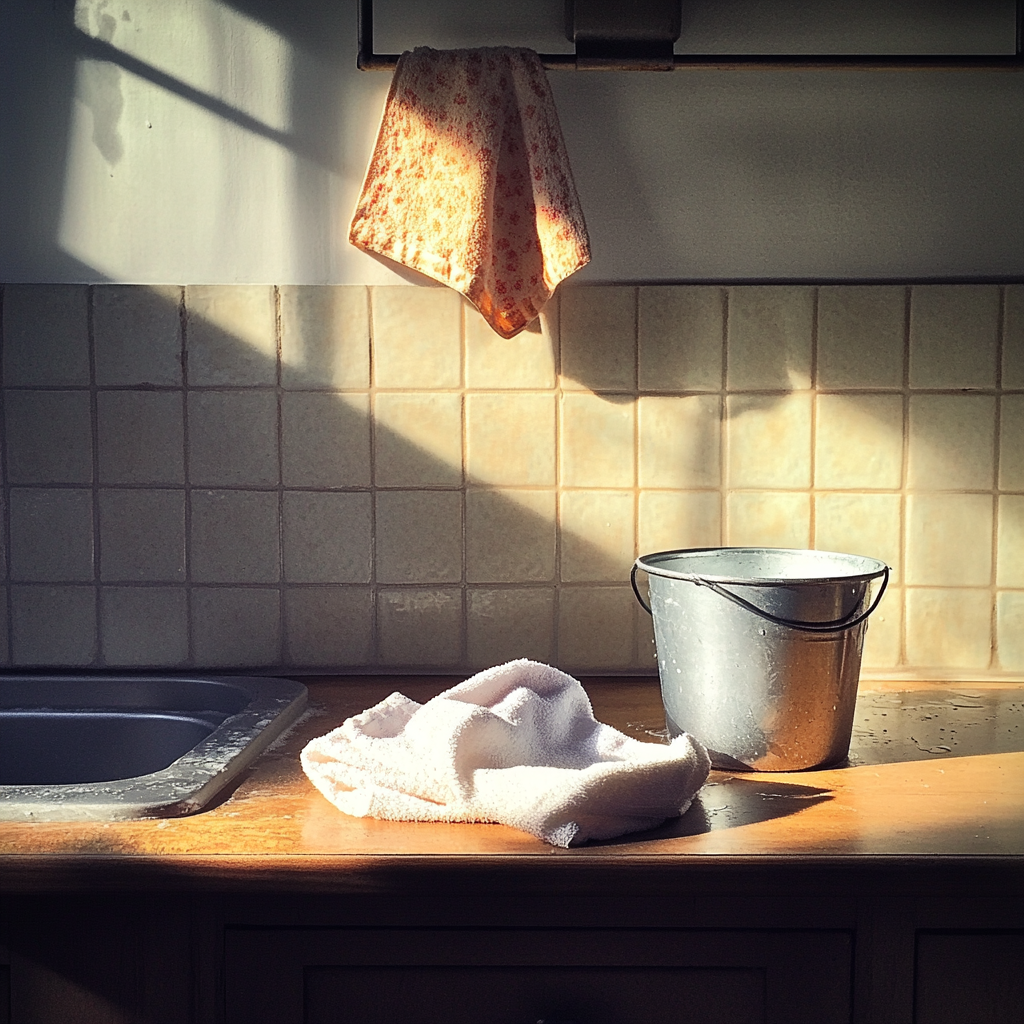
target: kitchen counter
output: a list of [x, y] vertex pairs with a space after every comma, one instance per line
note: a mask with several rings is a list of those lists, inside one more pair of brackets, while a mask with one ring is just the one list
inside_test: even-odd
[[[1024, 890], [1024, 683], [863, 682], [849, 764], [829, 769], [794, 773], [714, 773], [687, 814], [654, 830], [569, 850], [557, 849], [506, 826], [486, 824], [397, 823], [349, 817], [336, 810], [309, 784], [299, 768], [298, 752], [305, 743], [398, 689], [421, 702], [457, 680], [419, 676], [308, 680], [311, 711], [276, 749], [269, 750], [227, 798], [204, 813], [185, 818], [108, 823], [5, 823], [0, 826], [0, 889], [8, 891], [165, 888], [331, 892], [397, 892], [440, 886], [492, 888], [498, 875], [509, 891], [601, 891], [610, 881], [658, 890], [669, 872], [754, 872], [763, 888], [765, 869], [825, 878], [830, 873], [873, 872], [875, 885], [887, 871], [932, 887], [940, 877], [981, 890]], [[641, 740], [659, 741], [664, 724], [657, 683], [651, 678], [585, 680], [598, 718]]]

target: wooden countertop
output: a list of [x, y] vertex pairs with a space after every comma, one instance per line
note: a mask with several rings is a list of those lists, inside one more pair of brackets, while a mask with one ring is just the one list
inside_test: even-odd
[[[398, 689], [420, 702], [459, 680], [442, 678], [356, 677], [309, 681], [311, 711], [279, 747], [263, 755], [232, 794], [208, 811], [186, 818], [107, 823], [0, 823], [0, 891], [102, 888], [183, 888], [334, 892], [489, 891], [499, 884], [520, 892], [606, 891], [628, 878], [636, 891], [655, 892], [709, 872], [756, 873], [763, 880], [766, 870], [837, 877], [868, 871], [917, 878], [925, 890], [941, 877], [958, 886], [971, 879], [976, 890], [1024, 891], [1024, 683], [862, 683], [850, 765], [821, 771], [737, 774], [715, 771], [687, 814], [651, 831], [569, 850], [557, 849], [503, 825], [387, 822], [349, 817], [336, 810], [306, 781], [297, 761], [302, 745]], [[657, 683], [651, 678], [585, 680], [597, 717], [638, 738], [656, 741], [664, 723]]]

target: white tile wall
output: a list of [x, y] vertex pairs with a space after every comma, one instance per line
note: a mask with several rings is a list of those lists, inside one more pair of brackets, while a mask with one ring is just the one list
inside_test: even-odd
[[521, 655], [582, 671], [650, 671], [654, 665], [650, 626], [627, 585], [635, 555], [675, 547], [745, 544], [837, 549], [878, 556], [893, 567], [893, 584], [868, 633], [864, 664], [876, 671], [915, 669], [942, 674], [1024, 671], [1024, 285], [574, 286], [563, 288], [534, 328], [507, 342], [490, 333], [473, 309], [445, 288], [6, 286], [2, 292], [3, 442], [0, 662], [13, 666], [238, 667], [467, 670]]

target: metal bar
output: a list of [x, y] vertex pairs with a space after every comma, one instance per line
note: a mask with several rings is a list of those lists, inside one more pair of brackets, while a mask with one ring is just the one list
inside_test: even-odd
[[[883, 56], [861, 55], [674, 55], [671, 70], [726, 70], [749, 71], [779, 70], [814, 71], [870, 70], [887, 71], [1024, 71], [1021, 36], [1024, 17], [1024, 0], [1017, 0], [1017, 28], [1016, 51], [1015, 55], [901, 55]], [[357, 68], [368, 71], [394, 71], [400, 55], [375, 53], [373, 49], [373, 0], [359, 0]], [[648, 70], [642, 63], [612, 62], [578, 66], [575, 53], [560, 54], [537, 54], [547, 70], [588, 70], [625, 71]]]

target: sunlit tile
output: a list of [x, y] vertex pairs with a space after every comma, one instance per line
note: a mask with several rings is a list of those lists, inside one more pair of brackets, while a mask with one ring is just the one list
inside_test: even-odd
[[637, 606], [631, 588], [627, 587], [562, 587], [558, 594], [558, 664], [570, 671], [585, 669], [610, 669], [631, 667], [634, 662], [636, 619]]
[[992, 488], [995, 474], [995, 397], [979, 395], [914, 395], [910, 401], [908, 468], [908, 486], [920, 490], [988, 490]]
[[644, 391], [671, 392], [720, 390], [723, 380], [725, 294], [723, 288], [707, 286], [646, 286], [639, 289], [638, 319], [639, 351], [638, 362], [639, 390]]
[[562, 386], [568, 389], [631, 391], [635, 388], [636, 367], [636, 289], [631, 286], [577, 286], [560, 288], [561, 312], [561, 358], [560, 369]]
[[899, 667], [901, 663], [901, 647], [903, 616], [903, 592], [898, 588], [890, 586], [887, 590], [879, 605], [868, 620], [862, 656], [862, 667], [870, 669], [886, 669]]
[[639, 439], [639, 483], [641, 487], [670, 488], [682, 489], [719, 486], [721, 471], [721, 400], [717, 395], [680, 397], [646, 396], [638, 401]]
[[462, 592], [452, 588], [432, 588], [428, 589], [381, 589], [377, 595], [378, 663], [381, 667], [396, 666], [454, 666], [462, 660]]
[[1024, 389], [1024, 284], [1013, 284], [1005, 286], [1003, 340], [1002, 388]]
[[997, 618], [997, 647], [998, 665], [1003, 671], [1014, 672], [1024, 672], [1024, 592], [1000, 592], [997, 596], [996, 614]]
[[988, 669], [992, 652], [992, 598], [989, 590], [953, 589], [924, 589], [910, 588], [906, 595], [907, 639], [907, 659], [910, 665], [919, 667]]
[[634, 430], [635, 408], [633, 400], [616, 402], [591, 393], [566, 393], [561, 400], [561, 482], [564, 487], [634, 487], [635, 457]]
[[451, 289], [415, 286], [376, 286], [372, 291], [373, 376], [376, 387], [409, 389], [458, 388], [462, 380], [461, 355], [461, 297]]
[[472, 482], [514, 486], [552, 486], [555, 482], [555, 399], [553, 395], [511, 392], [502, 394], [477, 393], [466, 396], [467, 475]]
[[541, 389], [555, 387], [555, 362], [558, 343], [558, 292], [546, 305], [539, 318], [512, 339], [504, 339], [494, 331], [470, 303], [464, 301], [466, 386], [470, 388], [491, 389]]
[[286, 388], [343, 388], [364, 389], [369, 386], [369, 301], [366, 287], [360, 286], [284, 285], [280, 288], [282, 384]]
[[997, 576], [996, 581], [998, 586], [1024, 588], [1024, 495], [1001, 495], [998, 500]]
[[729, 389], [797, 389], [810, 387], [814, 291], [813, 287], [772, 285], [768, 286], [738, 286], [729, 289], [727, 358], [727, 383]]
[[892, 583], [900, 582], [901, 554], [901, 497], [897, 494], [869, 494], [819, 493], [814, 496], [815, 524], [815, 549], [851, 553], [879, 559], [889, 565], [892, 570]]
[[556, 515], [555, 494], [554, 490], [497, 490], [469, 489], [466, 494], [466, 579], [472, 583], [503, 583], [548, 581], [553, 579], [555, 567]]
[[639, 496], [639, 548], [641, 555], [679, 548], [719, 546], [721, 542], [721, 499], [718, 491], [676, 491], [642, 490]]
[[632, 491], [565, 491], [560, 496], [559, 519], [561, 543], [561, 579], [565, 582], [617, 581], [628, 580], [630, 567], [635, 557], [634, 542], [634, 495]]
[[377, 486], [458, 486], [462, 481], [462, 397], [457, 393], [404, 392], [386, 393], [376, 394], [374, 401], [374, 479]]
[[1002, 396], [1000, 400], [1000, 442], [999, 465], [999, 489], [1024, 491], [1024, 395], [1011, 394]]
[[462, 496], [456, 492], [426, 491], [383, 491], [375, 494], [376, 579], [383, 583], [457, 583], [462, 578]]
[[727, 499], [727, 522], [726, 531], [727, 543], [732, 546], [763, 547], [808, 548], [810, 543], [810, 494], [794, 492], [751, 492], [730, 493]]
[[903, 381], [905, 314], [905, 290], [904, 286], [852, 285], [824, 286], [819, 289], [817, 379], [817, 386], [828, 389], [870, 388], [900, 388]]
[[903, 455], [903, 398], [899, 395], [819, 395], [816, 400], [815, 455], [814, 483], [816, 487], [830, 489], [898, 489], [901, 483]]
[[274, 385], [277, 380], [277, 318], [273, 287], [259, 285], [191, 285], [185, 288], [188, 383], [192, 386], [227, 385]]
[[807, 488], [811, 483], [811, 421], [812, 397], [809, 392], [785, 395], [767, 396], [730, 396], [727, 400], [727, 445], [728, 485], [734, 488]]
[[985, 494], [912, 494], [907, 498], [906, 581], [912, 585], [952, 587], [985, 586], [991, 582], [992, 554], [993, 498]]
[[467, 591], [467, 652], [470, 665], [476, 668], [488, 667], [519, 658], [528, 658], [548, 664], [554, 664], [554, 632], [555, 591], [553, 587], [538, 587], [493, 589], [471, 586]]
[[995, 386], [999, 309], [999, 287], [995, 285], [919, 285], [912, 288], [910, 324], [910, 386], [917, 388], [985, 388]]

